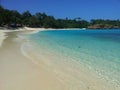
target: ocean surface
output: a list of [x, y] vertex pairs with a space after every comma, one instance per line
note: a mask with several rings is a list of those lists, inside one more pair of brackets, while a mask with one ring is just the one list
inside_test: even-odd
[[[38, 52], [40, 52], [40, 48], [45, 52], [49, 52], [53, 54], [54, 55], [59, 56], [57, 60], [55, 61], [62, 63], [67, 63], [67, 60], [72, 62], [76, 62], [78, 64], [76, 65], [81, 65], [89, 71], [94, 73], [101, 79], [103, 79], [112, 84], [116, 86], [116, 87], [120, 87], [120, 30], [115, 30], [115, 29], [113, 30], [55, 30], [41, 31], [37, 33], [33, 34], [29, 36], [30, 41], [34, 43], [37, 48]], [[65, 61], [62, 60], [63, 56], [64, 57], [68, 59]], [[49, 61], [52, 62], [52, 59]]]

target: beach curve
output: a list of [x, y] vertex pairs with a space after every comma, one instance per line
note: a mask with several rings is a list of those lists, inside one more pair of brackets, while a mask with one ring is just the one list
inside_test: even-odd
[[[34, 90], [34, 89], [38, 90], [42, 89], [43, 90], [80, 90], [78, 89], [85, 90], [119, 90], [114, 88], [116, 87], [112, 87], [105, 83], [100, 81], [96, 76], [91, 76], [91, 75], [88, 70], [86, 73], [86, 70], [82, 70], [82, 68], [79, 68], [79, 70], [76, 68], [71, 68], [71, 62], [69, 63], [70, 62], [65, 63], [54, 62], [51, 61], [52, 59], [56, 61], [56, 60], [61, 59], [61, 62], [65, 59], [63, 56], [63, 58], [59, 56], [55, 56], [55, 54], [50, 52], [41, 52], [43, 51], [42, 48], [40, 53], [36, 53], [36, 49], [35, 51], [33, 47], [32, 49], [32, 43], [29, 43], [29, 39], [23, 37], [25, 36], [21, 34], [32, 34], [31, 30], [29, 31], [20, 31], [10, 32], [6, 33], [6, 37], [7, 36], [2, 45], [0, 49], [0, 58], [1, 56], [0, 63], [0, 79], [1, 79], [0, 83], [2, 83], [0, 87], [1, 87], [1, 90], [22, 90], [20, 89], [27, 90]], [[34, 33], [38, 32], [39, 31], [35, 31]], [[39, 61], [36, 60], [39, 59]]]

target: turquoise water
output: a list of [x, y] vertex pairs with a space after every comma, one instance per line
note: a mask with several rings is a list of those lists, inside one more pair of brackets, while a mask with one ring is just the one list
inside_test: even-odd
[[119, 84], [120, 86], [120, 30], [55, 30], [51, 31], [42, 31], [38, 33], [30, 35], [30, 40], [37, 44], [39, 48], [44, 48], [42, 49], [49, 50], [47, 52], [51, 51], [60, 55], [67, 58], [70, 58], [78, 63], [80, 63], [85, 66], [88, 70], [94, 71], [99, 77], [108, 81], [120, 87]]

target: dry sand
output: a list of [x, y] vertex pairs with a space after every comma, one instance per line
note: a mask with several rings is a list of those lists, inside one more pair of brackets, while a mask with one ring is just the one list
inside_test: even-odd
[[17, 38], [17, 32], [10, 32], [5, 34], [7, 35], [7, 36], [2, 45], [0, 48], [0, 90], [63, 90], [63, 87], [59, 80], [55, 79], [57, 78], [49, 72], [45, 70], [41, 67], [34, 64], [27, 58], [23, 56], [20, 49], [21, 47], [21, 42], [17, 42], [13, 39]]

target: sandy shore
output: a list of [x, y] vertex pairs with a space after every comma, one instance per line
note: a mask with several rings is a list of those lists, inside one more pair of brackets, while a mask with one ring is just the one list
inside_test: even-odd
[[[79, 67], [78, 68], [76, 63], [75, 62], [76, 66], [71, 66], [74, 64], [68, 61], [66, 62], [68, 63], [63, 63], [63, 60], [66, 58], [58, 56], [56, 57], [54, 53], [40, 52], [39, 54], [37, 53], [33, 53], [35, 50], [30, 49], [30, 52], [28, 49], [29, 56], [31, 56], [32, 57], [27, 57], [23, 51], [23, 54], [21, 49], [25, 50], [26, 49], [30, 47], [28, 46], [27, 46], [23, 48], [21, 47], [26, 41], [27, 40], [23, 37], [24, 38], [18, 37], [22, 34], [27, 34], [36, 33], [36, 32], [45, 30], [47, 29], [40, 29], [40, 28], [36, 30], [32, 28], [25, 28], [25, 29], [13, 31], [14, 32], [8, 31], [1, 31], [0, 34], [1, 39], [0, 40], [1, 44], [0, 51], [0, 90], [119, 90], [114, 87], [110, 86], [104, 82], [103, 82], [95, 76], [89, 73], [89, 71], [85, 71]], [[61, 59], [59, 63], [55, 61], [57, 61], [58, 60]], [[49, 61], [52, 60], [53, 62]], [[43, 51], [42, 48], [41, 51]], [[38, 62], [33, 62], [36, 61]]]
[[17, 33], [19, 32], [7, 32], [6, 34], [7, 36], [2, 45], [0, 48], [0, 90], [64, 90], [62, 85], [59, 80], [55, 79], [57, 78], [49, 72], [45, 70], [41, 67], [34, 64], [27, 58], [22, 55], [21, 50], [21, 41], [17, 42], [16, 42], [15, 38], [17, 38]]

